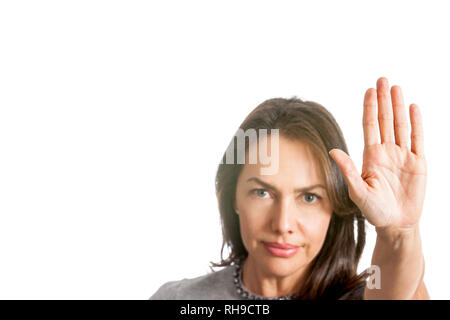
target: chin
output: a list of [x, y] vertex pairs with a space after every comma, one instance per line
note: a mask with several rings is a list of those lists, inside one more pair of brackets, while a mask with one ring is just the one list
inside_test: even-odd
[[264, 259], [264, 264], [267, 271], [274, 275], [281, 277], [288, 276], [298, 271], [305, 263], [297, 259], [291, 258], [286, 258], [270, 257]]

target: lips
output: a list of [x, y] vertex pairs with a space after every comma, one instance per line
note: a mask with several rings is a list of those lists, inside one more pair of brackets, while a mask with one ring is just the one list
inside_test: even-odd
[[268, 252], [274, 256], [287, 258], [292, 256], [296, 254], [298, 251], [300, 247], [295, 245], [272, 242], [270, 243], [264, 242], [264, 245]]

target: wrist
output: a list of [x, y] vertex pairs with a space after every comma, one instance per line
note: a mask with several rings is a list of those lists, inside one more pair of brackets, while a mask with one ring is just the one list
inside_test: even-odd
[[385, 241], [397, 243], [410, 239], [416, 238], [419, 234], [419, 223], [410, 227], [375, 227], [377, 234], [377, 239]]

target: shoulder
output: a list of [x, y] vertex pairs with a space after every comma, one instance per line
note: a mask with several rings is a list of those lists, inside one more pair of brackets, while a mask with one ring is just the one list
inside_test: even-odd
[[233, 280], [233, 267], [229, 266], [221, 270], [213, 272], [194, 278], [189, 279], [185, 278], [181, 280], [165, 282], [150, 298], [150, 300], [211, 300], [234, 299], [236, 298], [235, 290]]
[[364, 300], [364, 291], [366, 286], [366, 282], [365, 281], [358, 286], [342, 295], [338, 300]]

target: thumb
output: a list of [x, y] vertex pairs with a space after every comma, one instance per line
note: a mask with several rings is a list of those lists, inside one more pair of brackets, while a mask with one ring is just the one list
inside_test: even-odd
[[349, 195], [352, 200], [358, 205], [364, 198], [366, 188], [365, 183], [361, 176], [358, 172], [351, 158], [343, 151], [339, 149], [333, 149], [329, 151], [330, 155], [336, 163], [339, 169], [347, 182], [349, 189]]

